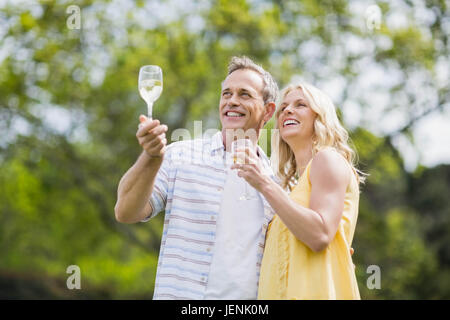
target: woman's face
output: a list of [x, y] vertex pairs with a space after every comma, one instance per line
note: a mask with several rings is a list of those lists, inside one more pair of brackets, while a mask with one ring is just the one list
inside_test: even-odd
[[311, 141], [314, 133], [314, 122], [317, 115], [311, 108], [309, 103], [304, 94], [302, 89], [297, 88], [291, 91], [285, 96], [283, 100], [277, 115], [277, 122], [281, 137], [284, 141], [290, 145], [297, 144], [301, 142]]

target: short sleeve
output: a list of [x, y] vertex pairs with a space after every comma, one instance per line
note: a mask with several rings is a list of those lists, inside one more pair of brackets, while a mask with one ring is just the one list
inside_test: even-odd
[[157, 215], [159, 212], [164, 211], [166, 206], [169, 187], [169, 174], [172, 162], [171, 157], [173, 147], [173, 143], [167, 147], [167, 149], [164, 158], [155, 180], [153, 191], [149, 200], [149, 203], [152, 208], [152, 214], [140, 221], [142, 222], [146, 222]]

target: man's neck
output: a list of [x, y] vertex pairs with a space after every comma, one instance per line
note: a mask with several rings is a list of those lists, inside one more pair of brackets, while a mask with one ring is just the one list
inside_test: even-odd
[[[257, 150], [257, 145], [258, 143], [260, 130], [252, 130], [251, 134], [246, 135], [248, 131], [245, 131], [245, 133], [243, 136], [234, 134], [235, 131], [232, 129], [222, 129], [222, 139], [224, 147], [227, 152], [231, 152], [231, 144], [234, 140], [239, 139], [247, 139], [251, 140], [252, 143], [256, 150]], [[243, 129], [236, 129], [236, 131], [244, 132]]]

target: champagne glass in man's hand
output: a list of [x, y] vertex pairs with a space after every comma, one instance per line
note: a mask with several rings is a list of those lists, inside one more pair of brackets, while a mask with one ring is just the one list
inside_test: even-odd
[[140, 123], [136, 136], [140, 144], [149, 157], [162, 157], [165, 151], [165, 147], [167, 143], [165, 133], [168, 129], [166, 125], [161, 125], [159, 120], [152, 120], [152, 112], [153, 104], [159, 97], [161, 95], [163, 86], [162, 71], [160, 67], [155, 65], [147, 65], [141, 67], [139, 72], [138, 85], [139, 91], [141, 96], [147, 104], [148, 110], [148, 117], [141, 115], [139, 119]]
[[147, 104], [148, 110], [148, 118], [152, 120], [152, 112], [153, 104], [160, 96], [162, 92], [163, 84], [162, 71], [160, 67], [155, 65], [147, 65], [140, 68], [138, 84], [139, 90], [141, 96]]

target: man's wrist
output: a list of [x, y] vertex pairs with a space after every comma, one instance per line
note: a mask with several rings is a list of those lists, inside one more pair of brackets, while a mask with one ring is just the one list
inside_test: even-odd
[[160, 166], [163, 161], [164, 155], [158, 156], [151, 156], [145, 151], [144, 151], [141, 158], [143, 159], [145, 165], [148, 166], [152, 167], [155, 166]]

